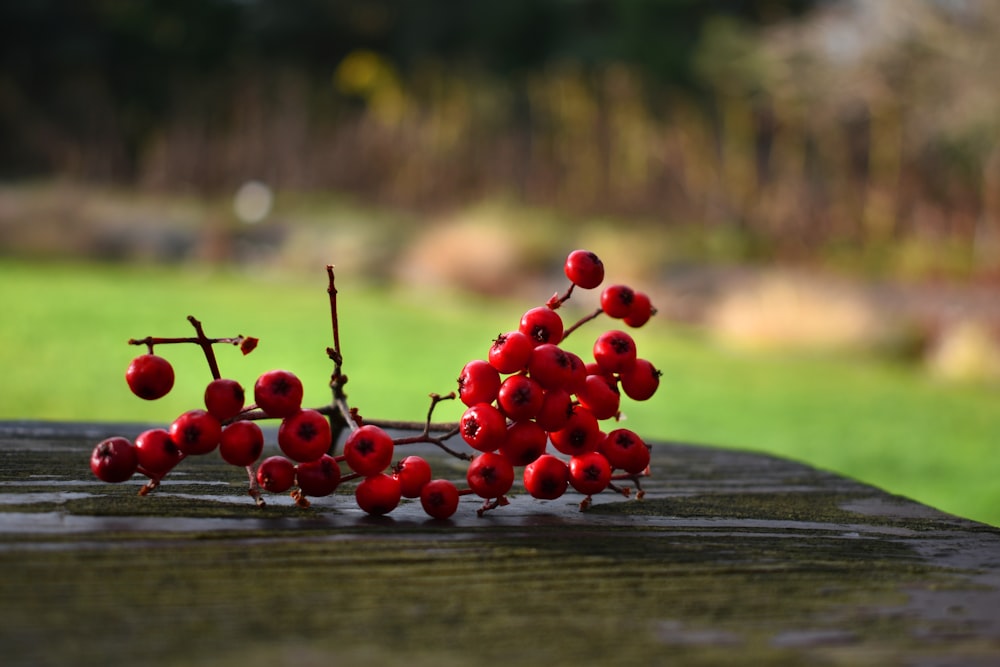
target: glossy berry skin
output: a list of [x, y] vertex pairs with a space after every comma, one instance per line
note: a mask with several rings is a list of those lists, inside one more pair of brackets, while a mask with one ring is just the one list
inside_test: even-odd
[[282, 493], [289, 490], [294, 484], [295, 478], [295, 466], [293, 462], [282, 456], [272, 456], [263, 460], [258, 467], [256, 475], [258, 484], [267, 491], [274, 493]]
[[411, 499], [421, 497], [422, 488], [432, 479], [432, 470], [430, 465], [423, 457], [412, 455], [404, 458], [398, 463], [393, 474], [400, 483], [402, 497]]
[[591, 495], [599, 493], [606, 489], [611, 479], [611, 467], [604, 455], [598, 452], [592, 452], [572, 457], [569, 463], [569, 483], [577, 492], [587, 495]]
[[288, 417], [300, 410], [303, 396], [303, 386], [300, 379], [289, 371], [277, 369], [266, 372], [256, 380], [254, 388], [254, 399], [258, 407], [271, 417], [278, 418]]
[[634, 366], [637, 356], [637, 352], [635, 342], [629, 334], [618, 330], [611, 330], [601, 334], [594, 343], [593, 350], [594, 359], [600, 368], [606, 373], [619, 373], [626, 372]]
[[232, 465], [242, 467], [253, 465], [261, 456], [264, 446], [264, 436], [262, 430], [256, 423], [249, 421], [236, 421], [223, 428], [220, 439], [219, 451], [222, 459]]
[[442, 479], [435, 479], [424, 485], [419, 496], [422, 508], [430, 517], [441, 520], [449, 518], [456, 512], [459, 501], [459, 494], [455, 484], [448, 480]]
[[635, 291], [633, 294], [633, 300], [628, 313], [624, 316], [623, 321], [629, 326], [635, 328], [641, 327], [649, 321], [654, 311], [649, 296], [641, 292]]
[[494, 367], [484, 360], [472, 360], [465, 365], [458, 379], [458, 394], [460, 399], [467, 407], [481, 403], [492, 403], [496, 398], [501, 382], [500, 374]]
[[476, 457], [469, 465], [466, 476], [469, 487], [478, 496], [488, 499], [501, 497], [509, 491], [513, 484], [515, 475], [512, 463], [505, 456], [495, 453], [485, 453]]
[[214, 380], [207, 385], [204, 396], [204, 401], [207, 411], [221, 421], [226, 421], [238, 415], [243, 409], [245, 401], [245, 392], [241, 384], [234, 380], [225, 378]]
[[634, 474], [641, 473], [650, 463], [650, 453], [649, 449], [639, 436], [630, 430], [626, 429], [617, 429], [608, 433], [606, 438], [601, 446], [601, 451], [613, 467]]
[[558, 344], [563, 338], [564, 326], [561, 318], [557, 312], [547, 306], [539, 306], [529, 310], [522, 316], [518, 330], [528, 336], [536, 346], [545, 343]]
[[525, 334], [520, 331], [512, 331], [500, 335], [493, 342], [488, 353], [488, 361], [499, 373], [504, 374], [518, 373], [526, 369], [534, 347], [534, 342]]
[[143, 470], [156, 477], [161, 477], [170, 471], [183, 459], [184, 455], [171, 440], [169, 432], [164, 429], [151, 429], [141, 433], [136, 437], [134, 445], [138, 459], [138, 464]]
[[277, 436], [279, 446], [286, 456], [297, 462], [304, 462], [316, 460], [329, 451], [332, 440], [331, 428], [328, 419], [316, 410], [310, 409], [305, 409], [283, 419], [279, 427]]
[[499, 410], [491, 404], [481, 403], [466, 409], [461, 418], [459, 424], [460, 433], [464, 441], [475, 449], [482, 452], [490, 452], [495, 450], [503, 444], [507, 436], [507, 429], [506, 420]]
[[388, 468], [392, 460], [394, 449], [394, 444], [391, 436], [381, 428], [373, 425], [365, 425], [350, 433], [345, 443], [343, 454], [349, 467], [355, 472], [366, 477], [376, 475]]
[[211, 452], [219, 445], [222, 427], [220, 421], [204, 410], [196, 409], [185, 412], [172, 422], [169, 429], [171, 439], [180, 450], [186, 455], [203, 455]]
[[172, 389], [175, 379], [174, 371], [170, 363], [162, 357], [149, 353], [134, 358], [130, 363], [125, 374], [127, 384], [132, 392], [140, 398], [147, 400], [155, 400], [163, 397]]
[[561, 460], [550, 454], [545, 454], [524, 468], [523, 481], [526, 489], [531, 496], [539, 499], [552, 500], [558, 498], [564, 494], [568, 487], [569, 481], [569, 470], [567, 465]]
[[507, 436], [503, 444], [500, 448], [500, 452], [513, 466], [524, 466], [535, 460], [545, 452], [548, 440], [548, 435], [543, 427], [538, 422], [530, 421], [513, 422], [507, 429]]
[[539, 344], [534, 348], [528, 366], [529, 376], [545, 389], [565, 388], [573, 378], [574, 369], [572, 360], [569, 354], [558, 346], [550, 343]]
[[505, 379], [501, 385], [498, 394], [497, 401], [503, 414], [514, 421], [522, 421], [534, 418], [541, 408], [544, 401], [544, 392], [541, 386], [533, 379], [524, 375], [513, 375]]
[[592, 289], [600, 285], [604, 278], [605, 272], [603, 263], [595, 253], [579, 249], [571, 252], [567, 257], [564, 267], [564, 272], [567, 278], [575, 285], [584, 289]]
[[295, 482], [304, 495], [315, 497], [324, 497], [332, 494], [340, 483], [341, 473], [338, 463], [332, 456], [325, 454], [316, 460], [300, 463], [295, 468], [296, 475]]
[[625, 285], [618, 284], [609, 286], [603, 290], [600, 299], [601, 309], [609, 316], [616, 319], [621, 319], [627, 316], [631, 309], [634, 299], [634, 293], [633, 289]]
[[134, 446], [124, 437], [112, 437], [102, 441], [95, 446], [90, 459], [90, 466], [94, 475], [104, 482], [113, 483], [119, 483], [128, 480], [136, 472], [138, 465], [138, 457]]
[[661, 374], [648, 360], [638, 358], [632, 368], [620, 374], [620, 383], [622, 391], [630, 398], [637, 401], [647, 400], [653, 396], [658, 388]]
[[572, 456], [578, 455], [597, 450], [601, 442], [601, 434], [599, 422], [590, 411], [581, 405], [573, 407], [573, 412], [564, 428], [550, 434], [550, 440], [557, 451]]
[[359, 507], [369, 515], [384, 515], [394, 510], [398, 505], [401, 499], [401, 490], [399, 481], [392, 476], [380, 473], [366, 478], [358, 485], [355, 491], [355, 498]]
[[620, 395], [617, 383], [614, 378], [606, 375], [588, 375], [584, 389], [576, 395], [582, 406], [586, 408], [599, 420], [609, 419], [618, 414], [620, 405]]

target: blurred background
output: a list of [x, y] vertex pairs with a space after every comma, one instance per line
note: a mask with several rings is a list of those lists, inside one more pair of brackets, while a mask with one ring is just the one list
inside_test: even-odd
[[[0, 306], [0, 419], [97, 419], [162, 422], [199, 403], [206, 369], [193, 350], [170, 350], [179, 386], [163, 403], [148, 405], [131, 396], [120, 376], [136, 349], [123, 344], [130, 337], [189, 334], [186, 315], [199, 316], [213, 336], [256, 335], [263, 345], [246, 360], [221, 360], [247, 386], [261, 371], [281, 365], [301, 374], [323, 403], [330, 332], [324, 265], [337, 265], [351, 399], [375, 416], [421, 419], [428, 391], [448, 392], [465, 360], [482, 356], [497, 333], [515, 328], [521, 313], [564, 287], [561, 266], [567, 251], [583, 246], [602, 256], [611, 279], [650, 293], [660, 314], [636, 335], [641, 352], [665, 372], [661, 390], [651, 402], [625, 408], [633, 427], [654, 437], [773, 452], [848, 474], [953, 512], [1000, 525], [1000, 86], [1000, 4], [986, 0], [514, 0], [476, 4], [457, 0], [44, 0], [0, 3]], [[593, 309], [597, 294], [577, 293], [566, 316]]]

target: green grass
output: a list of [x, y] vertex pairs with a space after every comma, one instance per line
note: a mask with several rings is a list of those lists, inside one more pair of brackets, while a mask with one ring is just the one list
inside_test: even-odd
[[[771, 452], [842, 473], [957, 514], [1000, 526], [1000, 393], [995, 388], [941, 384], [913, 368], [857, 359], [731, 353], [656, 321], [635, 334], [641, 353], [665, 372], [659, 393], [647, 403], [626, 402], [627, 425], [651, 439], [670, 439]], [[198, 406], [209, 374], [197, 347], [184, 345], [162, 350], [174, 363], [178, 379], [174, 391], [159, 402], [144, 402], [130, 394], [122, 378], [126, 365], [140, 349], [125, 344], [129, 337], [191, 335], [187, 314], [202, 319], [210, 336], [252, 335], [261, 338], [260, 348], [245, 358], [234, 347], [217, 350], [223, 372], [249, 386], [261, 371], [281, 367], [294, 371], [305, 381], [307, 405], [326, 404], [330, 365], [324, 352], [332, 339], [324, 270], [318, 265], [314, 282], [257, 275], [143, 268], [0, 261], [0, 372], [0, 419], [101, 420], [167, 423], [179, 412]], [[523, 310], [535, 304], [379, 290], [353, 283], [349, 274], [338, 276], [342, 342], [350, 401], [369, 417], [422, 420], [429, 392], [450, 392], [465, 360], [483, 355], [495, 334], [514, 328]], [[568, 347], [582, 353], [601, 322], [595, 322], [569, 339]], [[458, 419], [461, 406], [446, 402], [436, 416], [442, 420]], [[580, 307], [590, 308], [593, 295], [583, 294]]]

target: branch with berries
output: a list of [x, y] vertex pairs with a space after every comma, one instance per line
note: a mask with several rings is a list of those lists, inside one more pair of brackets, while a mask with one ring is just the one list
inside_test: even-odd
[[[171, 391], [175, 378], [172, 365], [154, 349], [181, 343], [201, 346], [213, 377], [204, 391], [203, 406], [183, 413], [166, 427], [146, 430], [131, 441], [118, 435], [96, 444], [90, 459], [91, 471], [104, 482], [121, 483], [138, 474], [149, 479], [138, 493], [147, 495], [186, 458], [217, 453], [227, 463], [245, 469], [249, 482], [248, 493], [260, 507], [266, 504], [264, 493], [289, 494], [299, 506], [308, 507], [311, 499], [331, 495], [345, 482], [357, 481], [353, 496], [360, 509], [375, 516], [392, 512], [404, 498], [417, 500], [431, 518], [445, 519], [456, 513], [461, 495], [474, 495], [482, 499], [479, 514], [507, 505], [519, 469], [524, 489], [534, 498], [553, 501], [571, 489], [582, 495], [580, 510], [588, 509], [594, 495], [607, 491], [642, 498], [641, 479], [650, 474], [650, 447], [634, 432], [619, 425], [621, 396], [645, 402], [658, 390], [661, 372], [639, 355], [632, 335], [621, 329], [611, 329], [596, 336], [589, 363], [562, 345], [569, 335], [603, 315], [632, 328], [642, 327], [656, 313], [647, 295], [619, 283], [602, 289], [599, 307], [566, 328], [558, 309], [579, 289], [590, 290], [603, 284], [606, 269], [595, 253], [575, 249], [563, 265], [570, 287], [524, 313], [516, 329], [496, 336], [483, 359], [470, 360], [459, 373], [457, 390], [443, 395], [433, 393], [424, 423], [366, 419], [348, 402], [333, 266], [326, 267], [334, 345], [325, 350], [334, 367], [330, 377], [331, 403], [315, 408], [302, 407], [303, 384], [295, 374], [282, 368], [262, 373], [253, 384], [253, 402], [248, 405], [246, 391], [238, 381], [221, 375], [215, 352], [216, 345], [237, 346], [244, 355], [251, 353], [259, 341], [251, 337], [209, 338], [199, 320], [187, 317], [196, 333], [191, 337], [129, 339], [128, 344], [147, 347], [126, 369], [126, 382], [136, 397], [155, 401]], [[468, 465], [464, 484], [435, 476], [426, 458], [412, 454], [395, 460], [398, 448], [419, 443], [431, 444]], [[457, 399], [465, 408], [457, 423], [435, 423], [432, 418], [439, 403]], [[258, 422], [276, 419], [279, 454], [263, 457], [266, 437]], [[335, 450], [346, 431], [342, 451]], [[410, 433], [393, 438], [391, 431]]]

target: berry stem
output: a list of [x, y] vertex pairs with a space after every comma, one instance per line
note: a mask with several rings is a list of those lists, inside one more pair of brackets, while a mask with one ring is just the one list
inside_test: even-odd
[[595, 319], [603, 313], [603, 309], [599, 308], [590, 314], [583, 317], [571, 326], [564, 330], [562, 340], [564, 340], [573, 332], [585, 323]]

